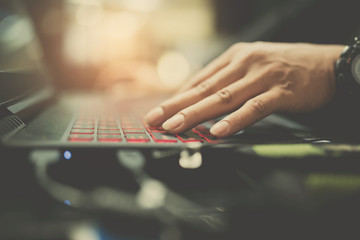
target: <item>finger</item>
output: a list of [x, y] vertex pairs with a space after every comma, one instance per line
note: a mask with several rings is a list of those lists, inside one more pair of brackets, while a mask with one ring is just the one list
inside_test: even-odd
[[145, 121], [151, 126], [157, 126], [162, 124], [166, 120], [181, 110], [200, 101], [205, 98], [213, 94], [220, 89], [236, 81], [243, 76], [240, 71], [234, 71], [233, 68], [228, 67], [223, 69], [213, 76], [207, 80], [203, 82], [197, 86], [189, 90], [175, 96], [169, 99], [148, 113], [145, 117]]
[[230, 62], [234, 51], [231, 47], [229, 49], [219, 56], [212, 61], [206, 66], [196, 74], [183, 86], [175, 93], [177, 94], [186, 91], [194, 87], [209, 78], [216, 73], [227, 66]]
[[262, 87], [256, 82], [243, 80], [245, 81], [238, 81], [222, 89], [202, 100], [182, 110], [163, 124], [163, 128], [171, 133], [178, 133], [184, 131], [193, 127], [207, 120], [220, 116], [224, 114], [232, 111], [236, 109], [249, 99], [259, 94], [263, 91]]
[[268, 91], [249, 100], [241, 107], [236, 111], [230, 114], [210, 128], [210, 133], [218, 137], [223, 137], [228, 136], [237, 132], [255, 123], [260, 120], [269, 115], [278, 109], [280, 105], [280, 97], [277, 91]]

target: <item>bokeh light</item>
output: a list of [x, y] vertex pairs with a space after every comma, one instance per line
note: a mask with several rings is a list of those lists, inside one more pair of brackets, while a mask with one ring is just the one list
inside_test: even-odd
[[157, 68], [159, 76], [163, 83], [169, 85], [178, 85], [181, 83], [189, 76], [190, 68], [188, 61], [186, 59], [181, 53], [173, 51], [168, 51], [170, 52], [165, 52], [161, 57], [158, 62]]

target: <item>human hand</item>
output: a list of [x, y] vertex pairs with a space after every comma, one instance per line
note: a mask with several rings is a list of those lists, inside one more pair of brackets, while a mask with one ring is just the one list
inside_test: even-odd
[[238, 43], [234, 45], [198, 73], [172, 97], [155, 108], [146, 115], [145, 120], [150, 126], [161, 126], [170, 133], [179, 133], [191, 128], [205, 121], [230, 113], [210, 129], [210, 133], [221, 138], [235, 133], [251, 125], [274, 112], [302, 112], [314, 110], [326, 104], [334, 96], [335, 88], [334, 63], [339, 56], [344, 46], [340, 45], [321, 45], [302, 43], [280, 43], [257, 42], [253, 43]]

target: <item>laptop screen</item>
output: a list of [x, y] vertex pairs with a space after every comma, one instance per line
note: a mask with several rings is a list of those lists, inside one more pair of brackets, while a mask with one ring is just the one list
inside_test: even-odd
[[0, 3], [0, 106], [10, 101], [32, 92], [42, 86], [46, 80], [42, 77], [44, 72], [42, 65], [42, 52], [35, 33], [31, 20], [27, 14], [20, 1], [14, 0], [1, 0]]

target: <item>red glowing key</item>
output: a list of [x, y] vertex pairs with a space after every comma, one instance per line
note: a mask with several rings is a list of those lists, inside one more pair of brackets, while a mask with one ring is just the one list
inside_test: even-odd
[[71, 131], [71, 134], [94, 134], [94, 130], [92, 129], [74, 129], [74, 127]]
[[178, 141], [176, 137], [175, 136], [164, 133], [158, 132], [151, 132], [151, 135], [154, 140], [154, 141], [159, 142], [169, 143], [171, 142], [173, 143]]
[[118, 142], [122, 141], [122, 139], [120, 135], [99, 135], [97, 139], [98, 141], [103, 142]]
[[192, 131], [188, 131], [178, 135], [178, 138], [183, 142], [204, 142], [204, 139], [195, 132]]
[[128, 142], [149, 142], [150, 140], [150, 138], [145, 134], [126, 134], [125, 137]]
[[68, 141], [75, 142], [90, 142], [94, 139], [93, 135], [79, 134], [71, 134], [70, 136], [69, 134]]

